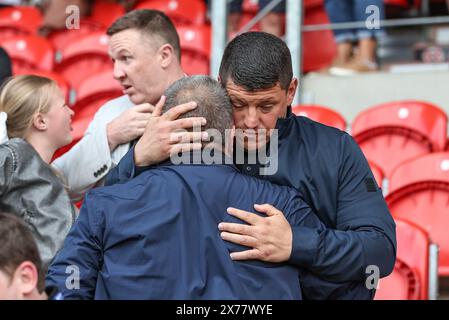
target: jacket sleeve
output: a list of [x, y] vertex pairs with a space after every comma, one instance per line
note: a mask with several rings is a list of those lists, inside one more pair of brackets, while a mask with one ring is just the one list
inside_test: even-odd
[[67, 183], [70, 189], [71, 197], [75, 199], [91, 188], [101, 180], [107, 173], [112, 163], [111, 152], [108, 142], [106, 126], [110, 119], [109, 112], [110, 107], [106, 104], [96, 113], [85, 134], [82, 139], [67, 152], [53, 161], [52, 165], [64, 175], [67, 180]]
[[99, 209], [94, 207], [97, 200], [94, 195], [88, 194], [86, 198], [78, 218], [66, 239], [63, 247], [57, 255], [49, 267], [46, 280], [46, 286], [56, 286], [63, 295], [65, 299], [94, 299], [97, 278], [103, 261], [102, 250], [102, 242], [104, 230], [104, 213]]
[[[365, 287], [365, 281], [360, 281], [348, 282], [342, 281], [334, 282], [326, 280], [301, 266], [299, 269], [299, 280], [303, 296], [303, 299], [312, 300], [334, 300], [338, 299], [349, 300], [370, 300], [373, 296], [373, 292]], [[322, 232], [327, 228], [314, 213], [301, 197], [297, 194], [284, 210], [286, 218], [293, 228], [298, 227], [310, 228], [318, 232]]]
[[395, 224], [388, 209], [380, 189], [377, 185], [367, 162], [362, 152], [350, 135], [344, 134], [341, 139], [340, 167], [338, 169], [337, 216], [337, 224], [335, 229], [328, 228], [320, 229], [301, 226], [292, 227], [293, 235], [293, 247], [290, 262], [305, 267], [325, 280], [334, 281], [365, 281], [367, 274], [367, 267], [372, 265], [377, 267], [381, 277], [385, 277], [392, 272], [396, 257], [396, 247]]
[[7, 190], [11, 179], [11, 177], [13, 170], [13, 159], [11, 154], [9, 150], [5, 147], [0, 145], [0, 198], [2, 197]]
[[151, 167], [151, 166], [140, 167], [135, 165], [134, 156], [134, 150], [136, 141], [134, 141], [133, 145], [120, 161], [117, 166], [111, 169], [107, 175], [105, 181], [105, 186], [110, 186], [110, 185], [126, 183], [133, 178], [137, 176], [142, 172]]

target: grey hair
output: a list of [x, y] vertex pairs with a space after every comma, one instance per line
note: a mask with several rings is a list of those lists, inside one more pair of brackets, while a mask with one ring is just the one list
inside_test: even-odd
[[221, 135], [223, 144], [225, 139], [225, 130], [232, 128], [233, 123], [232, 110], [232, 105], [229, 97], [226, 91], [218, 81], [214, 80], [208, 76], [202, 75], [196, 75], [182, 78], [172, 84], [165, 92], [166, 100], [164, 108], [164, 112], [178, 105], [193, 101], [197, 103], [197, 108], [181, 116], [180, 118], [195, 117], [206, 117], [207, 123], [202, 130], [216, 129]]

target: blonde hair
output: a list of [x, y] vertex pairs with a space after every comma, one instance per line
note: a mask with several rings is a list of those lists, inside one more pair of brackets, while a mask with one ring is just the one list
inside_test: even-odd
[[9, 138], [24, 138], [32, 124], [33, 118], [37, 113], [46, 113], [49, 111], [53, 94], [58, 88], [57, 83], [48, 78], [34, 75], [21, 75], [12, 78], [3, 85], [0, 94], [0, 111], [7, 113], [7, 132]]

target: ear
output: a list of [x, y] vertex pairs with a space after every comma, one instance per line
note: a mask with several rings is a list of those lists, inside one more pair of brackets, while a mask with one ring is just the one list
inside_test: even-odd
[[161, 60], [161, 67], [165, 69], [166, 68], [171, 64], [173, 59], [176, 59], [174, 48], [169, 44], [165, 44], [159, 48], [159, 56]]
[[217, 77], [217, 80], [220, 84], [221, 82], [221, 78], [219, 74]]
[[287, 91], [287, 100], [288, 104], [286, 105], [291, 105], [293, 102], [296, 92], [298, 85], [298, 80], [297, 78], [293, 78], [291, 82]]
[[18, 287], [18, 293], [22, 298], [26, 298], [30, 296], [33, 292], [37, 290], [38, 276], [38, 272], [36, 266], [32, 262], [28, 261], [23, 261], [17, 268], [14, 274], [13, 279], [14, 284]]
[[37, 114], [33, 116], [33, 119], [32, 124], [36, 130], [40, 131], [44, 131], [47, 129], [48, 125], [48, 120], [45, 115], [44, 115], [41, 113], [37, 113]]

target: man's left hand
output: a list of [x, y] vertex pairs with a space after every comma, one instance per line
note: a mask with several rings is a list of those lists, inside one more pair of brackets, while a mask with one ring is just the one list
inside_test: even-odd
[[219, 227], [222, 239], [237, 244], [254, 248], [246, 251], [230, 253], [233, 260], [258, 260], [277, 263], [287, 261], [290, 257], [292, 249], [292, 231], [289, 223], [286, 219], [281, 211], [268, 204], [259, 205], [255, 204], [254, 207], [256, 211], [265, 213], [268, 217], [262, 217], [250, 212], [245, 211], [234, 208], [228, 208], [227, 212], [233, 216], [248, 223], [248, 225], [236, 223], [220, 223]]

